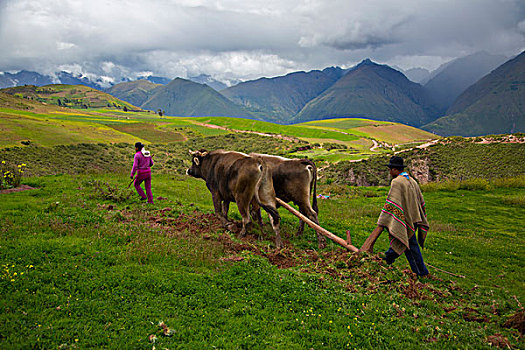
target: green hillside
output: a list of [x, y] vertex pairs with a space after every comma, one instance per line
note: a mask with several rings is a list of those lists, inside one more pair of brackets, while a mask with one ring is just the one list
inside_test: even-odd
[[118, 143], [122, 142], [133, 143], [137, 141], [150, 142], [167, 142], [184, 140], [184, 136], [175, 130], [161, 128], [165, 121], [153, 114], [141, 112], [125, 112], [116, 108], [96, 109], [80, 109], [66, 108], [40, 102], [36, 99], [23, 98], [0, 92], [0, 148], [25, 145], [53, 146], [86, 143]]
[[118, 98], [122, 100], [130, 103], [136, 106], [140, 106], [150, 98], [154, 92], [156, 88], [164, 86], [160, 84], [155, 84], [146, 80], [136, 80], [138, 81], [120, 83], [113, 86], [106, 90], [107, 93]]
[[[452, 137], [443, 139], [431, 146], [422, 149], [416, 148], [396, 154], [405, 158], [408, 172], [422, 183], [450, 181], [458, 182], [468, 180], [475, 181], [472, 185], [484, 188], [490, 185], [481, 179], [491, 179], [518, 176], [525, 176], [525, 134], [515, 134], [511, 137], [496, 136], [485, 139]], [[370, 186], [387, 186], [390, 180], [388, 169], [385, 165], [393, 153], [370, 157], [359, 162], [340, 162], [325, 169], [321, 176], [328, 181], [347, 185]]]
[[220, 92], [234, 102], [247, 108], [249, 111], [265, 120], [280, 123], [289, 123], [292, 117], [296, 114], [303, 108], [306, 103], [317, 96], [329, 87], [343, 75], [344, 71], [338, 67], [333, 67], [319, 71], [319, 70], [308, 72], [296, 72], [288, 74], [284, 76], [272, 78], [263, 78], [251, 81], [240, 83], [232, 87], [223, 90]]
[[347, 117], [354, 117], [399, 122], [410, 125], [419, 126], [433, 120], [436, 114], [436, 110], [429, 97], [421, 86], [408, 80], [403, 74], [389, 67], [376, 64], [369, 60], [365, 60], [345, 75], [323, 93], [309, 102], [305, 106], [294, 118], [293, 122], [301, 122], [313, 120]]
[[235, 104], [207, 85], [195, 83], [181, 78], [176, 78], [168, 84], [155, 89], [153, 94], [141, 107], [145, 109], [153, 110], [162, 109], [167, 115], [176, 116], [223, 116], [246, 117], [254, 117], [242, 107]]
[[423, 127], [426, 130], [445, 136], [452, 135], [471, 136], [520, 132], [525, 132], [525, 51], [515, 58], [507, 62], [486, 76], [466, 90], [447, 111], [447, 115]]
[[83, 85], [70, 85], [52, 84], [54, 85], [38, 86], [30, 85], [8, 88], [0, 90], [1, 92], [15, 96], [62, 107], [67, 107], [79, 109], [96, 108], [112, 108], [134, 110], [140, 110], [132, 104], [123, 101], [111, 95]]

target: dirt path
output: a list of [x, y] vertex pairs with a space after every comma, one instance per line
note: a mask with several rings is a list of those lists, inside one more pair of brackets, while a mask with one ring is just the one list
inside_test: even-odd
[[378, 142], [376, 140], [372, 139], [373, 145], [370, 149], [370, 151], [374, 152], [379, 146]]

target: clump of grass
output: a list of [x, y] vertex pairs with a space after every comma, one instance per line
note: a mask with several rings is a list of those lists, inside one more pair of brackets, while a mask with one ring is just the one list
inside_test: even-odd
[[458, 190], [460, 186], [460, 182], [456, 181], [448, 180], [449, 181], [434, 182], [430, 182], [425, 184], [421, 184], [420, 187], [423, 192], [449, 191], [454, 191]]
[[515, 196], [507, 197], [503, 198], [503, 202], [506, 204], [510, 205], [514, 205], [518, 206], [525, 207], [525, 195], [517, 195], [519, 196]]
[[520, 188], [525, 187], [525, 175], [519, 175], [521, 176], [503, 178], [499, 178], [491, 180], [491, 183], [494, 187], [499, 188]]
[[480, 190], [489, 191], [495, 188], [521, 188], [525, 187], [525, 174], [520, 176], [514, 177], [497, 178], [489, 180], [481, 178], [473, 178], [461, 181], [455, 180], [448, 180], [437, 182], [430, 182], [425, 184], [421, 184], [420, 186], [423, 192], [450, 191], [455, 191], [460, 189], [469, 190]]
[[4, 189], [13, 188], [20, 186], [21, 182], [22, 175], [26, 166], [24, 163], [20, 164], [15, 167], [7, 164], [5, 160], [0, 161], [0, 189]]
[[474, 190], [487, 190], [485, 191], [491, 190], [492, 187], [489, 181], [485, 179], [481, 178], [473, 178], [461, 181], [459, 185], [459, 189]]

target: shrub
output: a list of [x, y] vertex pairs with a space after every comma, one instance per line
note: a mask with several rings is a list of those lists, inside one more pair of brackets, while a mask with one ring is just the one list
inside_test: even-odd
[[7, 164], [6, 161], [1, 161], [0, 166], [0, 189], [5, 189], [12, 188], [20, 186], [22, 174], [24, 173], [24, 169], [27, 165], [23, 163], [14, 167]]

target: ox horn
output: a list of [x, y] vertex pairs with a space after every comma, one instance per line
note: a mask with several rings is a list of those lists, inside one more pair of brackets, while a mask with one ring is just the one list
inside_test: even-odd
[[204, 157], [210, 152], [206, 151], [202, 152], [203, 151], [192, 151], [190, 148], [189, 153], [190, 155], [194, 157]]

